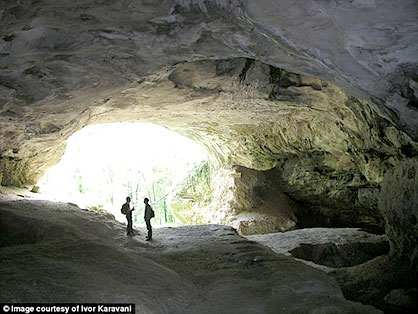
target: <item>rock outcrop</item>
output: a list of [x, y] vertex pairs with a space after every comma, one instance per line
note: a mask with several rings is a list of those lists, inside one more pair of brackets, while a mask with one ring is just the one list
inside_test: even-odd
[[402, 162], [394, 169], [386, 174], [379, 199], [379, 208], [386, 222], [386, 233], [390, 239], [391, 247], [391, 255], [394, 260], [410, 267], [417, 276], [418, 274], [418, 159], [415, 158]]
[[410, 159], [401, 162], [392, 170], [388, 171], [384, 179], [379, 197], [379, 208], [386, 222], [386, 232], [390, 245], [390, 253], [386, 255], [361, 265], [335, 272], [335, 274], [341, 286], [345, 296], [353, 300], [375, 305], [390, 313], [409, 313], [417, 309], [416, 298], [417, 294], [416, 283], [418, 279], [417, 256], [417, 214], [418, 202], [417, 195], [418, 187], [417, 174], [418, 164], [416, 159]]
[[326, 272], [330, 272], [336, 268], [351, 266], [361, 264], [378, 256], [384, 255], [389, 252], [389, 244], [386, 236], [371, 234], [357, 228], [307, 228], [281, 233], [262, 234], [246, 236], [249, 240], [255, 241], [268, 247], [277, 253], [291, 256]]
[[229, 171], [218, 171], [217, 177], [214, 183], [218, 187], [215, 191], [214, 196], [214, 200], [205, 210], [208, 222], [216, 222], [234, 227], [240, 234], [244, 235], [266, 233], [284, 231], [295, 229], [297, 220], [295, 214], [298, 212], [299, 204], [291, 199], [280, 190], [280, 183], [276, 170], [262, 171], [258, 171], [242, 167], [235, 167]]

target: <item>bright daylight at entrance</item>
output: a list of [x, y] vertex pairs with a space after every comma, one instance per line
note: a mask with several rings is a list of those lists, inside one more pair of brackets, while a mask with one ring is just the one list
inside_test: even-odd
[[148, 197], [156, 212], [155, 225], [178, 225], [182, 223], [176, 216], [175, 211], [181, 216], [181, 210], [191, 206], [192, 199], [185, 195], [193, 173], [209, 166], [205, 149], [186, 137], [158, 125], [134, 123], [114, 123], [86, 127], [72, 136], [68, 139], [66, 151], [60, 162], [49, 170], [38, 184], [46, 198], [51, 200], [73, 202], [81, 207], [96, 211], [106, 211], [112, 213], [116, 219], [125, 222], [125, 217], [121, 213], [120, 208], [128, 195], [132, 200], [131, 206], [141, 209], [133, 212], [134, 223], [143, 224], [143, 198]]

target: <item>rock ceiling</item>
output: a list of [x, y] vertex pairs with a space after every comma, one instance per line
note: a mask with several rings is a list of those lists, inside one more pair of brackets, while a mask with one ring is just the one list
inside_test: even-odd
[[418, 35], [418, 2], [405, 0], [392, 3], [385, 1], [221, 1], [166, 1], [91, 0], [85, 1], [22, 0], [18, 1], [2, 1], [0, 8], [0, 116], [2, 183], [16, 185], [35, 183], [46, 169], [60, 158], [69, 135], [87, 124], [117, 121], [145, 121], [159, 123], [195, 139], [208, 147], [219, 162], [240, 164], [254, 169], [265, 170], [275, 166], [279, 157], [288, 154], [320, 152], [326, 154], [323, 162], [334, 169], [354, 168], [372, 182], [380, 182], [385, 168], [399, 158], [416, 154], [416, 143], [410, 140], [418, 137], [417, 83]]

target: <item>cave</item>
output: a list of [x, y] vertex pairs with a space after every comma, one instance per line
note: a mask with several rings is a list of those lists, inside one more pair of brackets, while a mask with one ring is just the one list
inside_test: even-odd
[[[408, 313], [417, 308], [418, 198], [418, 4], [415, 0], [389, 1], [363, 0], [346, 1], [144, 0], [7, 0], [0, 2], [0, 208], [1, 242], [0, 301], [13, 304], [36, 302], [134, 303], [138, 313]], [[153, 243], [138, 237], [126, 238], [124, 226], [107, 213], [93, 212], [65, 202], [53, 202], [37, 199], [35, 187], [46, 171], [60, 161], [70, 136], [85, 127], [116, 122], [154, 123], [191, 139], [207, 150], [212, 164], [210, 201], [194, 208], [200, 219], [189, 219], [190, 226], [158, 229]], [[308, 262], [325, 263], [335, 258], [326, 271], [312, 267]], [[341, 245], [342, 231], [351, 242]], [[376, 244], [367, 242], [373, 236]]]

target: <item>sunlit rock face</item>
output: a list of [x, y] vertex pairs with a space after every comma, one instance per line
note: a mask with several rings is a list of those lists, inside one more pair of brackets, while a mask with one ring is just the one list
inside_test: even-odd
[[217, 187], [214, 194], [214, 201], [204, 211], [209, 222], [215, 222], [232, 226], [242, 235], [256, 234], [283, 231], [295, 229], [297, 220], [296, 215], [300, 210], [300, 204], [294, 201], [282, 192], [278, 173], [274, 169], [267, 171], [258, 171], [242, 167], [234, 167], [228, 170], [224, 169], [218, 171], [214, 179], [214, 183]]

